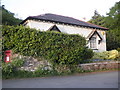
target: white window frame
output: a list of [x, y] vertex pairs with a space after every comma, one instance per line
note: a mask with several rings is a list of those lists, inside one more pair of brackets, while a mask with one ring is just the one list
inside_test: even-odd
[[89, 41], [90, 43], [90, 48], [93, 49], [97, 49], [97, 37], [96, 36], [92, 36]]

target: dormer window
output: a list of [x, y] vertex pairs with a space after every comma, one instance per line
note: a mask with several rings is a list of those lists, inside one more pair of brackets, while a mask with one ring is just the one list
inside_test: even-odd
[[89, 34], [87, 38], [89, 42], [89, 48], [94, 49], [98, 49], [98, 47], [100, 44], [102, 40], [102, 38], [99, 33], [95, 30], [96, 31], [93, 31]]
[[54, 25], [48, 29], [50, 30], [48, 31], [54, 31], [61, 32], [57, 26], [55, 25]]
[[25, 26], [29, 23], [27, 21], [23, 24]]

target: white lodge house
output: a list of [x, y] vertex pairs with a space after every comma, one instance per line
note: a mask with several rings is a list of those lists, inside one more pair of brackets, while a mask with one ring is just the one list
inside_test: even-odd
[[109, 29], [99, 26], [86, 22], [75, 19], [71, 17], [64, 16], [53, 14], [41, 14], [43, 15], [34, 16], [30, 16], [20, 23], [21, 24], [23, 24], [25, 26], [30, 26], [28, 27], [33, 28], [40, 29], [42, 31], [48, 31], [46, 30], [53, 31], [51, 30], [61, 32], [69, 34], [78, 34], [84, 37], [85, 37], [88, 42], [88, 47], [94, 50], [95, 52], [99, 52], [106, 51], [106, 33], [105, 31]]

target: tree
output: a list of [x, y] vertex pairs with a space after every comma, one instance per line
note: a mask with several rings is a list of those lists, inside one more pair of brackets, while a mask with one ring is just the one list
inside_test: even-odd
[[107, 13], [107, 16], [102, 16], [96, 11], [95, 10], [94, 15], [90, 21], [88, 21], [88, 22], [98, 25], [109, 28], [109, 30], [107, 32], [107, 50], [110, 50], [120, 48], [120, 1], [116, 3], [115, 4], [112, 8], [111, 7], [109, 13]]
[[105, 21], [104, 16], [101, 16], [98, 12], [97, 10], [94, 11], [94, 15], [90, 21], [87, 21], [96, 25], [105, 26]]
[[107, 13], [106, 22], [106, 26], [111, 29], [120, 28], [120, 21], [119, 23], [120, 19], [120, 1], [118, 2], [111, 8], [110, 7], [110, 11], [111, 12]]
[[18, 25], [22, 20], [19, 19], [14, 17], [14, 13], [11, 12], [4, 8], [4, 6], [3, 4], [1, 8], [0, 6], [0, 10], [2, 10], [2, 13], [1, 11], [0, 15], [2, 18], [2, 24], [5, 25]]
[[106, 18], [106, 26], [110, 29], [107, 33], [107, 46], [108, 50], [120, 48], [120, 1], [118, 2], [111, 8], [109, 13], [107, 14], [108, 16]]
[[120, 29], [114, 29], [107, 32], [107, 50], [111, 50], [115, 49], [120, 48]]

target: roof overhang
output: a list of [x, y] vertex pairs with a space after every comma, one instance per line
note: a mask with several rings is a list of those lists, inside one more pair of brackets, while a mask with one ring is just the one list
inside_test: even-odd
[[[71, 25], [76, 26], [84, 27], [96, 29], [105, 30], [105, 31], [109, 29], [107, 28], [96, 25], [86, 22], [85, 23], [91, 24], [90, 26], [82, 25], [75, 24], [73, 23], [69, 23], [68, 21], [68, 23], [60, 21], [51, 20], [41, 19], [35, 17], [29, 16], [31, 17], [28, 17], [19, 24], [23, 24], [28, 20], [37, 20], [49, 22], [47, 21], [52, 22], [53, 22], [61, 24]], [[93, 25], [97, 27], [92, 27], [91, 25]], [[82, 20], [82, 22], [83, 22], [83, 21]], [[99, 27], [99, 28], [98, 29], [98, 27]]]

